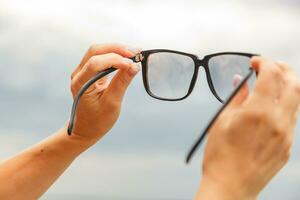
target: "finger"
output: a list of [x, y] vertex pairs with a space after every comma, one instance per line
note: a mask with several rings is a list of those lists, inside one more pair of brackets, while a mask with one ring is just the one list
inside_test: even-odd
[[300, 83], [296, 75], [292, 69], [292, 68], [287, 65], [286, 63], [280, 62], [276, 62], [279, 66], [284, 72], [283, 89], [280, 95], [279, 101], [278, 102], [279, 114], [282, 118], [281, 123], [285, 124], [286, 126], [287, 131], [292, 134], [289, 137], [289, 141], [292, 141], [294, 136], [294, 132], [295, 125], [297, 121], [299, 109], [300, 101]]
[[274, 103], [279, 96], [281, 91], [281, 87], [283, 79], [283, 72], [279, 66], [273, 62], [269, 60], [259, 57], [253, 57], [251, 60], [252, 67], [258, 74], [253, 96], [258, 96], [266, 100], [272, 100]]
[[109, 82], [108, 76], [106, 76], [97, 81], [86, 90], [85, 93], [87, 95], [92, 96], [96, 94], [98, 94], [98, 96], [101, 96], [102, 94], [109, 84], [110, 80]]
[[140, 49], [138, 48], [127, 47], [127, 46], [120, 44], [93, 44], [88, 50], [85, 55], [82, 59], [80, 63], [77, 67], [73, 72], [71, 78], [73, 78], [81, 69], [90, 58], [94, 56], [99, 55], [110, 53], [114, 53], [124, 57], [132, 57], [140, 51]]
[[108, 75], [104, 77], [97, 81], [96, 81], [95, 85], [96, 84], [99, 86], [107, 84], [108, 81], [109, 83], [109, 79]]
[[277, 61], [275, 62], [284, 73], [288, 73], [293, 72], [292, 68], [287, 64], [281, 61]]
[[138, 65], [134, 64], [132, 64], [132, 65], [129, 69], [125, 70], [119, 70], [115, 76], [113, 78], [108, 87], [105, 91], [103, 95], [103, 98], [111, 99], [113, 101], [119, 103], [117, 104], [121, 103], [124, 95], [128, 86], [134, 77], [138, 72], [140, 70]]
[[290, 73], [285, 77], [284, 86], [284, 90], [283, 90], [278, 104], [284, 112], [290, 116], [294, 116], [298, 111], [298, 110], [300, 103], [300, 83], [298, 79], [294, 73]]
[[283, 89], [280, 100], [279, 101], [279, 105], [282, 106], [283, 109], [291, 113], [291, 114], [298, 113], [299, 109], [299, 104], [297, 99], [299, 98], [299, 94], [298, 96], [299, 90], [299, 81], [297, 78], [295, 73], [289, 65], [285, 63], [281, 62], [278, 61], [277, 64], [285, 73], [283, 84], [284, 89]]
[[[239, 92], [237, 93], [228, 106], [232, 108], [234, 108], [238, 107], [245, 101], [249, 94], [249, 87], [247, 83], [245, 83], [241, 88]], [[239, 75], [235, 75], [233, 79], [233, 83], [234, 87], [237, 87], [240, 82], [243, 78], [243, 77]]]
[[90, 79], [98, 73], [102, 71], [111, 67], [112, 67], [125, 70], [131, 67], [131, 65], [133, 62], [132, 60], [125, 58], [117, 54], [111, 53], [107, 54], [101, 55], [91, 57], [89, 60], [80, 71], [76, 74], [71, 83], [73, 95], [77, 93], [80, 88]]
[[87, 91], [86, 93], [89, 93], [91, 97], [92, 96], [97, 94], [100, 98], [104, 92], [107, 88], [110, 83], [110, 81], [108, 80], [104, 80], [106, 81], [102, 81], [100, 84], [100, 82], [96, 82], [93, 86], [94, 86], [94, 88], [91, 92]]
[[290, 137], [290, 141], [292, 141], [295, 133], [294, 129], [298, 118], [299, 113], [300, 99], [300, 84], [299, 79], [298, 81], [296, 77], [292, 77], [285, 85], [285, 89], [282, 94], [280, 100], [278, 104], [280, 115], [282, 118], [281, 123], [286, 124], [287, 126], [287, 131], [291, 133]]

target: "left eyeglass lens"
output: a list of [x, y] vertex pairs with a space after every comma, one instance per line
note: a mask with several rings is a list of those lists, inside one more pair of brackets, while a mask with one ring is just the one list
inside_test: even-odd
[[195, 70], [195, 66], [194, 62], [192, 58], [188, 56], [175, 53], [165, 52], [161, 52], [155, 53], [149, 55], [147, 62], [147, 80], [150, 92], [155, 96], [160, 98], [167, 99], [179, 99], [185, 97], [188, 93], [190, 86]]
[[[228, 54], [220, 55], [210, 58], [208, 62], [208, 66], [214, 88], [218, 96], [224, 101], [228, 98], [238, 84], [249, 72], [251, 64], [251, 57], [246, 56], [242, 55]], [[248, 82], [248, 87], [253, 88], [255, 80], [255, 76], [252, 76]]]

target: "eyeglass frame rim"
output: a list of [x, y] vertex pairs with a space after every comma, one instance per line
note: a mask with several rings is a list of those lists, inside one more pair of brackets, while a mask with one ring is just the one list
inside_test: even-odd
[[[250, 58], [254, 56], [260, 56], [257, 54], [241, 52], [219, 52], [211, 54], [205, 55], [201, 60], [197, 55], [184, 52], [167, 49], [152, 49], [150, 50], [144, 50], [139, 53], [142, 57], [141, 61], [140, 61], [142, 65], [142, 74], [144, 87], [146, 91], [151, 97], [159, 100], [168, 101], [180, 101], [186, 99], [192, 92], [196, 84], [199, 70], [200, 67], [203, 67], [205, 71], [208, 85], [215, 98], [222, 103], [224, 103], [224, 101], [217, 93], [215, 89], [212, 81], [210, 72], [208, 64], [210, 59], [216, 56], [223, 55], [238, 55], [248, 57]], [[163, 53], [164, 52], [172, 53], [191, 57], [194, 62], [194, 70], [192, 78], [190, 84], [189, 89], [186, 95], [180, 98], [173, 99], [169, 98], [164, 98], [157, 96], [151, 92], [149, 85], [148, 78], [147, 69], [148, 71], [148, 59], [151, 54], [159, 53]], [[133, 60], [137, 63], [138, 61]]]

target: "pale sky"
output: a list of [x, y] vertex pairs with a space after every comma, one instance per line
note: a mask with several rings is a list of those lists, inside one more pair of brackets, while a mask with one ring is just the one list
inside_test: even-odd
[[[72, 70], [78, 63], [86, 50], [93, 43], [117, 42], [146, 49], [157, 48], [168, 48], [196, 54], [200, 56], [221, 51], [240, 51], [258, 53], [271, 58], [287, 62], [300, 74], [299, 46], [300, 42], [300, 2], [295, 0], [240, 1], [236, 0], [228, 1], [170, 1], [148, 1], [142, 0], [112, 1], [91, 0], [87, 1], [31, 0], [1, 0], [0, 5], [0, 103], [0, 159], [4, 159], [46, 137], [59, 128], [67, 121], [72, 101], [69, 89], [69, 77]], [[200, 71], [196, 87], [190, 97], [186, 101], [174, 103], [158, 101], [149, 97], [144, 90], [140, 73], [129, 88], [120, 119], [112, 131], [97, 145], [82, 155], [48, 192], [42, 199], [65, 199], [66, 195], [79, 195], [86, 199], [98, 199], [102, 197], [124, 197], [142, 199], [192, 199], [200, 179], [201, 152], [189, 167], [184, 165], [184, 157], [190, 145], [220, 105], [209, 91], [204, 72]], [[289, 199], [299, 199], [300, 169], [300, 137], [296, 136], [294, 151], [291, 161], [274, 180], [262, 194], [261, 199], [272, 200]]]

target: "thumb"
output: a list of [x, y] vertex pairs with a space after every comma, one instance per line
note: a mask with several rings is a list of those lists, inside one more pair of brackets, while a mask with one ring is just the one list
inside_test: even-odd
[[124, 69], [120, 69], [115, 76], [114, 76], [105, 92], [106, 97], [107, 96], [109, 95], [110, 96], [109, 98], [115, 100], [113, 101], [121, 102], [125, 93], [127, 88], [131, 82], [134, 77], [139, 71], [140, 70], [138, 65], [136, 64], [132, 64], [130, 65], [132, 66], [125, 70]]
[[[245, 101], [249, 94], [249, 87], [247, 83], [245, 83], [241, 88], [240, 90], [235, 96], [230, 103], [229, 106], [232, 108], [238, 107]], [[237, 87], [239, 83], [243, 78], [242, 76], [236, 74], [233, 78], [233, 83], [234, 87]]]

